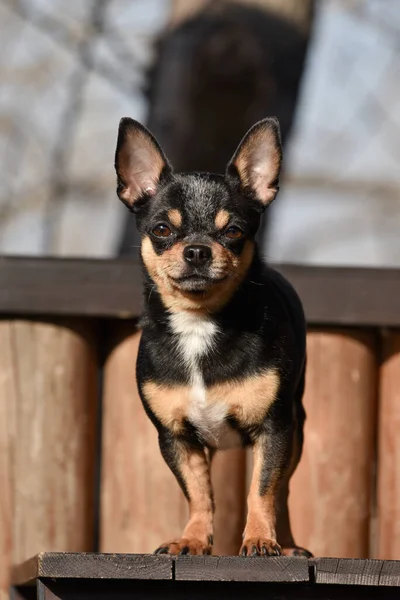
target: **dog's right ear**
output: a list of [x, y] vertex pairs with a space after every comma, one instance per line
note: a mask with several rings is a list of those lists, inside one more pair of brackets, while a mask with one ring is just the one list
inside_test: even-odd
[[169, 175], [172, 170], [165, 156], [153, 135], [142, 125], [128, 117], [121, 119], [119, 126], [117, 145], [115, 156], [115, 168], [117, 175], [117, 194], [120, 199], [133, 213], [142, 202], [155, 194], [160, 180]]
[[227, 174], [239, 183], [242, 192], [255, 200], [261, 210], [265, 209], [274, 199], [279, 189], [279, 176], [282, 160], [282, 153], [279, 122], [275, 117], [269, 117], [255, 124], [244, 137], [227, 167]]

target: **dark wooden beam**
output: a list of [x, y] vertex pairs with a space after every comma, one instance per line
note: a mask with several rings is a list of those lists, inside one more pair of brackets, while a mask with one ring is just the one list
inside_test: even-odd
[[[141, 311], [141, 275], [139, 262], [129, 259], [98, 260], [80, 259], [51, 259], [2, 257], [0, 261], [0, 314], [26, 317], [33, 316], [75, 315], [96, 317], [129, 318], [137, 317]], [[400, 270], [392, 269], [299, 266], [293, 265], [272, 265], [285, 275], [297, 290], [303, 302], [309, 325], [400, 327]]]
[[[249, 597], [250, 587], [259, 584], [268, 584], [268, 589], [277, 594], [270, 597], [295, 598], [371, 598], [399, 597], [387, 593], [400, 586], [400, 561], [390, 561], [362, 559], [319, 558], [315, 559], [275, 557], [244, 558], [238, 557], [181, 556], [177, 557], [133, 554], [61, 553], [50, 552], [40, 554], [13, 570], [13, 586], [22, 586], [39, 580], [53, 585], [70, 586], [71, 590], [98, 590], [97, 582], [105, 593], [108, 584], [116, 592], [118, 585], [139, 580], [143, 583], [152, 584], [157, 598], [184, 597], [184, 590], [196, 590], [198, 598], [207, 596], [207, 589], [215, 591], [214, 597]], [[88, 597], [84, 594], [69, 594], [65, 597], [77, 598]], [[128, 586], [125, 591], [139, 590]], [[377, 594], [371, 591], [377, 588], [381, 589]], [[266, 593], [267, 587], [253, 589], [262, 590]], [[361, 593], [349, 591], [359, 588]], [[294, 594], [286, 593], [290, 588]], [[55, 594], [57, 598], [64, 595]], [[189, 586], [197, 584], [195, 588]]]
[[72, 315], [123, 318], [138, 317], [141, 309], [141, 272], [138, 262], [127, 259], [110, 260], [18, 258], [2, 257], [0, 261], [0, 314], [28, 315]]

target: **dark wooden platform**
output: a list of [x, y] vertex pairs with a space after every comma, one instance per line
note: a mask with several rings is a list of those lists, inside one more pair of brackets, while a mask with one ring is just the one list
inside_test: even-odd
[[250, 598], [265, 598], [277, 600], [336, 599], [392, 599], [400, 597], [400, 561], [390, 561], [322, 558], [309, 560], [301, 558], [186, 557], [175, 557], [147, 555], [105, 554], [42, 553], [14, 570], [11, 596], [14, 600], [34, 598], [41, 600], [83, 600], [95, 598], [108, 599], [144, 598], [166, 600], [170, 598], [217, 599], [228, 597], [232, 600]]

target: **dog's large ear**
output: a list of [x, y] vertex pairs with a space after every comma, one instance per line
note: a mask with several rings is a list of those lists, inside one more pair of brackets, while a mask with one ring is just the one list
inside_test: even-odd
[[119, 125], [117, 145], [115, 156], [115, 168], [117, 175], [117, 193], [120, 199], [134, 212], [143, 201], [154, 195], [161, 179], [171, 173], [171, 168], [166, 158], [156, 140], [146, 128], [136, 121], [130, 118], [122, 118]]
[[242, 140], [227, 167], [227, 173], [228, 177], [238, 178], [241, 191], [261, 204], [261, 208], [265, 208], [275, 197], [279, 189], [279, 176], [282, 159], [282, 152], [279, 122], [275, 117], [270, 117], [256, 123], [247, 133]]

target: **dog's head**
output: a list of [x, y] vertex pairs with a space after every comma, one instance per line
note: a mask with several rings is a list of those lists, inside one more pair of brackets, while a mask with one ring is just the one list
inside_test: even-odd
[[274, 118], [268, 118], [254, 125], [245, 136], [227, 166], [225, 176], [206, 173], [176, 174], [155, 139], [145, 127], [130, 118], [124, 118], [120, 122], [115, 162], [118, 183], [117, 192], [120, 199], [136, 214], [137, 226], [142, 238], [141, 255], [148, 273], [158, 290], [167, 308], [171, 310], [218, 310], [227, 302], [243, 279], [252, 261], [254, 250], [254, 238], [259, 225], [261, 214], [276, 196], [282, 156], [278, 121]]

